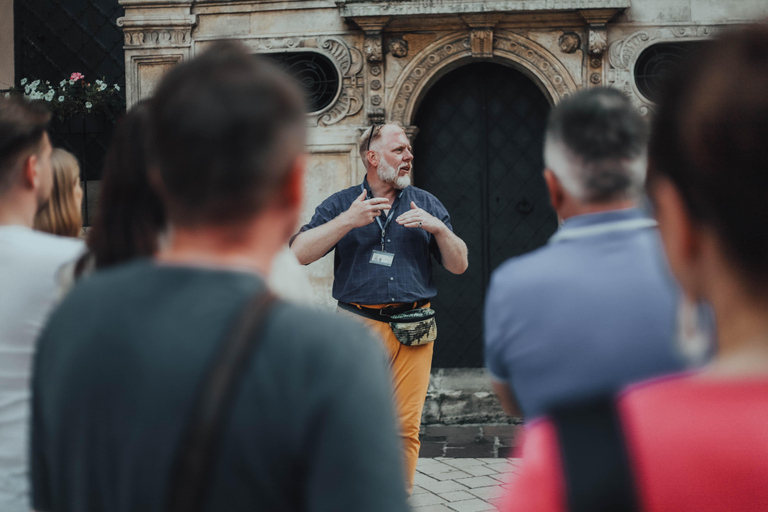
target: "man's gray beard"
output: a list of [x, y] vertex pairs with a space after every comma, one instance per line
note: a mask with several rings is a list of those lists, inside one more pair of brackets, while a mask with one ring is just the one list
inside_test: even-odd
[[409, 186], [411, 183], [410, 175], [408, 174], [398, 178], [398, 170], [389, 164], [382, 158], [377, 169], [377, 174], [380, 180], [391, 185], [397, 190], [401, 190]]

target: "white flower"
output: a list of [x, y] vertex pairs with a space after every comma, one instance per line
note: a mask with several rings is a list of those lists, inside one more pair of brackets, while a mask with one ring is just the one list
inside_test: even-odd
[[32, 87], [35, 88], [40, 84], [40, 80], [38, 79], [34, 81], [31, 84]]
[[116, 84], [115, 83], [114, 88], [116, 91], [120, 91], [120, 89], [119, 85]]
[[67, 82], [67, 80], [65, 79], [63, 80], [59, 83], [59, 87], [62, 88], [64, 87]]
[[87, 109], [91, 109], [93, 105], [92, 104], [91, 102], [87, 102], [86, 101], [85, 106]]
[[53, 99], [54, 95], [54, 90], [52, 89], [45, 94], [45, 100], [49, 102]]
[[28, 80], [27, 78], [23, 78], [22, 80], [21, 78], [20, 85], [24, 85], [26, 84]]
[[105, 82], [101, 81], [103, 80], [97, 79], [96, 79], [95, 82], [96, 85], [100, 85]]
[[69, 85], [74, 85], [75, 81], [76, 80], [69, 80]]
[[107, 88], [107, 84], [105, 83], [101, 83], [99, 87], [99, 90], [102, 91], [106, 89]]
[[31, 91], [31, 87], [28, 85], [26, 85], [25, 88], [25, 94], [28, 95], [29, 95]]
[[58, 99], [59, 102], [64, 102], [65, 98], [63, 95], [61, 96], [59, 96]]
[[9, 98], [10, 97], [10, 93], [8, 92], [6, 92], [4, 96], [5, 98]]

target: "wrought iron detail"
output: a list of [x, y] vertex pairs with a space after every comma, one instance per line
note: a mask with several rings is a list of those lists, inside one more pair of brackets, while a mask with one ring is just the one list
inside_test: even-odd
[[283, 53], [263, 54], [273, 60], [285, 71], [299, 82], [307, 93], [308, 108], [310, 113], [315, 113], [323, 110], [332, 104], [339, 91], [340, 85], [339, 72], [329, 58], [315, 52], [289, 52]]
[[663, 43], [655, 44], [645, 49], [638, 58], [634, 70], [635, 81], [639, 91], [644, 97], [653, 102], [657, 102], [660, 88], [668, 74], [678, 68], [688, 55], [699, 46], [700, 42], [675, 42], [673, 43]]
[[[68, 2], [45, 0], [14, 0], [14, 55], [16, 80], [24, 78], [47, 80], [56, 83], [67, 78], [74, 72], [81, 72], [88, 82], [101, 78], [110, 84], [119, 84], [123, 96], [125, 89], [124, 35], [115, 22], [123, 13], [123, 8], [114, 0], [81, 0]], [[91, 216], [95, 211], [96, 195], [88, 192], [97, 190], [105, 152], [114, 128], [114, 123], [96, 116], [80, 116], [67, 121], [53, 120], [51, 134], [53, 144], [64, 148], [75, 154], [81, 165], [81, 177], [85, 193], [83, 210], [85, 224], [90, 225]], [[2, 84], [1, 88], [11, 84]]]

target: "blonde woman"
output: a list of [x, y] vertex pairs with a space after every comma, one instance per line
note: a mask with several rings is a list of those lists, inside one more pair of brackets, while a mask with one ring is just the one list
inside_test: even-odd
[[80, 169], [77, 159], [69, 152], [60, 148], [55, 148], [52, 153], [51, 158], [53, 173], [53, 186], [50, 201], [37, 215], [34, 222], [34, 229], [60, 236], [79, 237], [82, 231], [82, 218], [81, 209], [83, 193], [80, 182]]

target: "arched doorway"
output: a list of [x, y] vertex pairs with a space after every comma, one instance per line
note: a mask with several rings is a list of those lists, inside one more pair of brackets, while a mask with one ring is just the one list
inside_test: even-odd
[[445, 75], [429, 90], [420, 105], [414, 123], [420, 129], [415, 142], [415, 185], [435, 194], [449, 211], [454, 230], [468, 245], [470, 266], [463, 276], [453, 276], [439, 266], [434, 271], [438, 294], [433, 304], [438, 316], [439, 335], [433, 362], [434, 367], [482, 367], [482, 314], [487, 286], [491, 272], [506, 259], [528, 252], [544, 244], [558, 226], [556, 216], [550, 205], [542, 174], [543, 165], [542, 150], [544, 129], [550, 106], [546, 97], [527, 76], [509, 67], [493, 63], [472, 63], [459, 68]]

